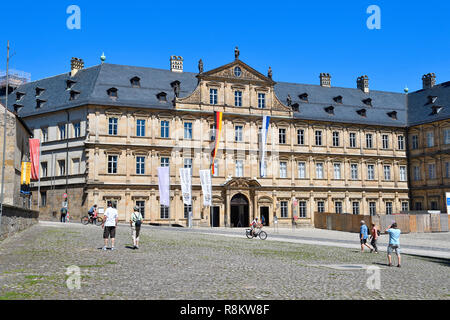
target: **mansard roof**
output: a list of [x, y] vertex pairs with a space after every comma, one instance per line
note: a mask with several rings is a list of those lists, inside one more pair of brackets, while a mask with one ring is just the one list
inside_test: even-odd
[[[122, 107], [132, 107], [144, 109], [173, 109], [174, 89], [171, 84], [175, 81], [180, 81], [179, 98], [187, 97], [196, 89], [200, 78], [219, 72], [238, 64], [265, 80], [270, 79], [241, 62], [240, 59], [226, 65], [201, 74], [189, 72], [171, 72], [170, 70], [112, 64], [106, 63], [79, 70], [72, 78], [69, 72], [20, 85], [8, 98], [8, 107], [11, 111], [17, 103], [16, 91], [23, 93], [20, 102], [21, 107], [18, 111], [19, 116], [24, 117], [91, 104]], [[450, 82], [439, 84], [430, 89], [416, 91], [408, 94], [371, 90], [368, 94], [357, 88], [325, 87], [317, 85], [282, 82], [272, 82], [276, 96], [281, 101], [286, 103], [288, 94], [291, 98], [291, 106], [298, 106], [294, 113], [294, 118], [299, 119], [398, 127], [420, 124], [450, 118]], [[129, 81], [134, 77], [140, 78], [140, 87], [132, 86]], [[117, 88], [117, 97], [110, 97], [106, 91], [111, 88]], [[47, 101], [41, 108], [36, 109], [36, 99]], [[167, 93], [166, 100], [158, 100], [157, 95], [162, 92]], [[432, 114], [432, 105], [442, 107], [437, 114]], [[71, 89], [78, 92], [77, 99], [70, 99]], [[361, 117], [356, 111], [366, 108], [366, 117]], [[328, 113], [323, 109], [334, 106], [334, 114]], [[36, 97], [36, 88], [45, 89], [40, 96]], [[342, 96], [342, 103], [336, 103], [333, 98]], [[298, 97], [306, 93], [308, 97], [306, 101]], [[430, 104], [430, 96], [436, 96], [434, 103]], [[387, 114], [396, 111], [396, 119]], [[68, 90], [67, 81], [73, 82]], [[371, 105], [366, 104], [367, 99], [371, 100]]]

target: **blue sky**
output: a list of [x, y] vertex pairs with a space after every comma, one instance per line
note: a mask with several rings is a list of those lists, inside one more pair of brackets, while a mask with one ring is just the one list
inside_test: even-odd
[[[83, 58], [86, 67], [99, 64], [101, 53], [105, 52], [106, 62], [112, 63], [160, 68], [168, 68], [170, 55], [184, 56], [184, 71], [197, 72], [198, 59], [203, 59], [205, 71], [230, 62], [234, 59], [234, 46], [239, 46], [241, 60], [263, 73], [271, 66], [275, 81], [319, 84], [319, 72], [330, 72], [333, 86], [356, 87], [356, 77], [365, 74], [369, 75], [371, 89], [402, 92], [406, 84], [411, 91], [421, 89], [421, 75], [435, 71], [438, 83], [450, 80], [450, 29], [448, 21], [450, 1], [327, 1], [233, 1], [108, 1], [61, 0], [57, 1], [10, 1], [2, 3], [1, 11], [10, 13], [1, 15], [2, 25], [7, 25], [7, 32], [0, 32], [0, 70], [6, 70], [6, 41], [10, 39], [11, 49], [15, 54], [9, 67], [31, 73], [32, 81], [69, 71], [71, 57]], [[67, 7], [73, 4], [81, 8], [81, 30], [70, 30], [66, 27]], [[370, 15], [365, 11], [369, 5], [378, 5], [381, 10], [381, 30], [369, 30], [365, 24]]]

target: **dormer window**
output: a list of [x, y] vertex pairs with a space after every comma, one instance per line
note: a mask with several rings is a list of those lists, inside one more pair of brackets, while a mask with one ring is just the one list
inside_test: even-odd
[[136, 76], [132, 78], [131, 77], [130, 82], [132, 87], [139, 88], [140, 86], [140, 78]]
[[365, 117], [366, 117], [366, 109], [361, 109], [356, 111], [360, 116]]
[[167, 94], [165, 92], [161, 92], [156, 95], [157, 99], [161, 102], [166, 102], [167, 100]]
[[295, 104], [291, 104], [293, 105], [291, 106], [294, 111], [299, 111], [299, 104], [297, 103], [293, 103]]
[[14, 104], [13, 107], [14, 107], [14, 111], [17, 113], [19, 110], [20, 112], [20, 109], [24, 106], [20, 104]]
[[437, 98], [437, 96], [428, 96], [428, 104], [434, 104], [436, 102]]
[[369, 106], [372, 106], [372, 99], [370, 98], [366, 98], [368, 99], [364, 99], [361, 101], [365, 104]]
[[440, 106], [435, 106], [437, 105], [433, 106], [432, 107], [432, 114], [434, 115], [439, 113], [444, 108]]
[[107, 91], [108, 96], [113, 99], [117, 99], [118, 95], [118, 89], [113, 87], [114, 88], [109, 88]]
[[36, 90], [36, 97], [39, 97], [45, 90], [45, 89], [37, 87]]
[[332, 106], [330, 106], [323, 109], [329, 114], [334, 115], [334, 107]]
[[46, 101], [47, 100], [36, 99], [36, 107], [37, 109], [43, 107]]
[[77, 99], [80, 93], [79, 91], [71, 90], [70, 92], [70, 96], [69, 100], [73, 100]]
[[66, 90], [68, 90], [72, 89], [73, 85], [77, 82], [76, 81], [68, 79], [67, 81], [66, 79]]
[[21, 92], [17, 91], [19, 92], [16, 92], [16, 101], [20, 101], [23, 97], [24, 95], [25, 97], [25, 93]]
[[341, 104], [342, 103], [342, 99], [343, 97], [339, 95], [339, 96], [334, 97], [333, 100], [337, 103]]
[[388, 112], [387, 115], [391, 118], [395, 120], [397, 120], [397, 112], [395, 111], [391, 111], [393, 112]]
[[301, 94], [298, 96], [301, 101], [304, 102], [308, 102], [308, 94], [306, 93], [302, 93], [304, 94]]

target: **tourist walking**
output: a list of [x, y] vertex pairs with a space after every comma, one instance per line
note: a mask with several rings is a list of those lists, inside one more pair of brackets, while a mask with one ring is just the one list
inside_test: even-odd
[[397, 226], [396, 222], [395, 222], [385, 230], [389, 235], [389, 243], [387, 248], [388, 264], [390, 266], [392, 266], [392, 259], [391, 255], [394, 250], [397, 256], [398, 262], [398, 263], [397, 267], [401, 267], [400, 243], [399, 240], [401, 232], [401, 231]]
[[375, 253], [378, 253], [377, 243], [378, 237], [378, 230], [375, 224], [373, 222], [371, 225], [370, 236], [371, 234], [371, 242], [370, 242], [373, 248], [372, 250], [371, 248], [371, 252], [375, 251]]
[[372, 250], [372, 249], [367, 243], [368, 233], [368, 229], [366, 225], [364, 220], [361, 220], [361, 225], [359, 234], [361, 247], [361, 252], [365, 251], [364, 250], [364, 246]]
[[112, 207], [112, 203], [108, 201], [107, 208], [105, 211], [102, 227], [104, 230], [103, 236], [104, 240], [104, 245], [103, 250], [107, 250], [108, 244], [108, 238], [111, 238], [111, 250], [114, 250], [116, 228], [118, 221], [118, 213], [116, 209]]
[[66, 221], [66, 216], [68, 212], [67, 208], [63, 207], [60, 210], [60, 214], [61, 214], [60, 218], [60, 222], [65, 223]]
[[139, 207], [135, 206], [133, 212], [131, 216], [130, 223], [132, 233], [133, 245], [133, 249], [139, 249], [139, 236], [142, 222], [143, 218], [141, 212], [139, 211]]

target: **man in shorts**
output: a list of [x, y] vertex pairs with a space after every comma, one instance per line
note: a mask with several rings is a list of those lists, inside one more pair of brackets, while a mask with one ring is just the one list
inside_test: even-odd
[[368, 229], [366, 225], [364, 220], [361, 220], [361, 224], [359, 236], [360, 237], [361, 251], [362, 253], [364, 250], [364, 246], [368, 247], [372, 252], [373, 249], [367, 244], [368, 234]]
[[101, 250], [107, 250], [108, 243], [108, 239], [110, 236], [111, 240], [111, 250], [115, 250], [114, 244], [115, 242], [115, 236], [116, 228], [118, 221], [118, 213], [116, 209], [112, 207], [112, 203], [108, 202], [107, 208], [105, 212], [102, 227], [104, 230], [103, 236], [104, 240], [104, 246]]
[[398, 263], [397, 267], [401, 267], [401, 264], [400, 247], [399, 239], [401, 232], [400, 228], [399, 230], [395, 222], [385, 230], [389, 235], [389, 243], [387, 249], [388, 261], [388, 265], [392, 267], [392, 260], [391, 255], [394, 250], [397, 256], [398, 262]]

